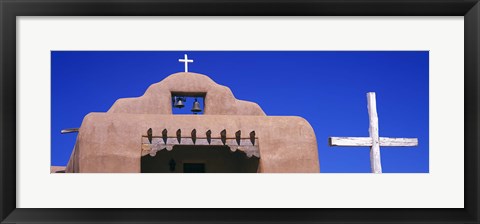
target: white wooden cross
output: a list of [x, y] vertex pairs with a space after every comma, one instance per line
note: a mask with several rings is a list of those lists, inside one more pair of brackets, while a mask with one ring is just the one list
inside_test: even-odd
[[369, 130], [370, 137], [329, 137], [329, 146], [371, 146], [370, 155], [371, 169], [372, 173], [382, 173], [381, 161], [380, 156], [380, 146], [418, 146], [418, 138], [395, 138], [379, 137], [378, 119], [376, 107], [376, 101], [374, 92], [368, 92], [367, 96], [369, 119], [370, 123]]
[[189, 60], [187, 54], [185, 54], [184, 57], [184, 59], [179, 59], [179, 62], [184, 62], [185, 66], [185, 72], [188, 72], [188, 63], [193, 63], [193, 60]]

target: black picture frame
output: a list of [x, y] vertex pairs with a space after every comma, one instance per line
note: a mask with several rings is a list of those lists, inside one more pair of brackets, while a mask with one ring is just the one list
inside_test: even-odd
[[[479, 223], [479, 193], [478, 182], [479, 144], [478, 125], [479, 102], [480, 8], [479, 0], [411, 0], [407, 1], [397, 0], [344, 0], [340, 1], [324, 0], [275, 0], [271, 1], [263, 0], [144, 0], [140, 1], [130, 0], [101, 0], [97, 1], [69, 0], [58, 1], [54, 0], [0, 0], [1, 31], [0, 62], [1, 71], [0, 80], [1, 85], [0, 98], [1, 112], [0, 147], [0, 219], [2, 223], [165, 223], [324, 223], [449, 223]], [[213, 16], [464, 16], [465, 88], [465, 173], [465, 208], [461, 209], [283, 209], [36, 209], [16, 208], [16, 47], [16, 16], [208, 16]], [[252, 207], [255, 207], [255, 200], [252, 200]]]

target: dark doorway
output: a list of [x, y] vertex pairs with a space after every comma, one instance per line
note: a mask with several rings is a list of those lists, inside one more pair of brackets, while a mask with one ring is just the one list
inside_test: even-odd
[[184, 173], [205, 173], [205, 164], [201, 163], [184, 163], [183, 169]]
[[256, 173], [258, 169], [259, 159], [255, 157], [248, 158], [245, 153], [238, 150], [236, 152], [232, 152], [228, 146], [174, 146], [172, 151], [163, 150], [159, 151], [154, 157], [148, 155], [141, 157], [141, 173], [185, 173], [190, 172], [203, 173]]

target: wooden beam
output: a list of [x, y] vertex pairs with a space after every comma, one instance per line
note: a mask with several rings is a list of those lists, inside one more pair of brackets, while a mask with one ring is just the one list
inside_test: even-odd
[[152, 128], [150, 128], [147, 130], [147, 134], [149, 142], [152, 143]]
[[181, 129], [178, 129], [176, 133], [176, 136], [179, 143], [181, 143]]
[[255, 131], [251, 131], [250, 134], [250, 138], [252, 145], [255, 145], [255, 135], [256, 135]]
[[[201, 146], [205, 145], [206, 146], [210, 145], [215, 146], [220, 146], [224, 145], [223, 140], [219, 138], [212, 138], [209, 143], [206, 138], [202, 137], [198, 137], [196, 138], [196, 142], [194, 143], [192, 138], [190, 137], [182, 137], [180, 143], [176, 137], [171, 137], [167, 138], [167, 142], [165, 144], [161, 137], [159, 137], [153, 136], [152, 143], [149, 143], [147, 136], [143, 136], [142, 139], [141, 143], [143, 144], [154, 145], [194, 145]], [[249, 146], [253, 145], [250, 140], [249, 138], [241, 138], [240, 141], [240, 146]], [[225, 141], [225, 145], [234, 145], [238, 146], [238, 144], [235, 138], [226, 138]], [[255, 141], [255, 145], [259, 145], [257, 141]]]
[[368, 92], [367, 95], [367, 105], [370, 123], [369, 128], [369, 132], [372, 142], [371, 150], [370, 151], [371, 167], [372, 173], [382, 173], [381, 161], [380, 154], [380, 144], [378, 127], [378, 118], [376, 106], [376, 97], [374, 92]]
[[164, 129], [162, 132], [162, 138], [165, 144], [167, 143], [168, 133], [167, 129]]
[[79, 132], [79, 128], [68, 128], [70, 129], [65, 129], [61, 130], [61, 134], [63, 134], [74, 133]]
[[222, 130], [220, 133], [221, 139], [224, 145], [226, 144], [226, 129]]
[[369, 137], [330, 137], [329, 140], [329, 145], [332, 146], [349, 146], [347, 147], [354, 146], [368, 146], [368, 147], [372, 146], [372, 139]]
[[196, 129], [193, 129], [191, 133], [192, 140], [195, 145], [196, 139]]
[[[372, 141], [370, 137], [330, 137], [329, 140], [329, 145], [332, 146], [344, 146], [348, 147], [361, 146], [366, 146], [371, 147], [372, 145]], [[418, 144], [418, 139], [416, 138], [396, 138], [380, 137], [380, 146], [393, 146], [400, 147], [417, 146]]]
[[380, 137], [380, 146], [392, 146], [401, 147], [414, 146], [418, 146], [418, 138], [396, 138]]
[[238, 145], [240, 145], [241, 134], [241, 130], [239, 130], [235, 133], [235, 137]]
[[206, 133], [207, 140], [210, 145], [211, 142], [211, 130], [208, 130]]

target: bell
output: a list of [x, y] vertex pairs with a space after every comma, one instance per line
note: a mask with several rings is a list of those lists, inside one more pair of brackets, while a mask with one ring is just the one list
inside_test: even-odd
[[193, 113], [197, 113], [202, 111], [200, 107], [200, 105], [198, 101], [197, 100], [196, 98], [195, 101], [191, 110]]
[[177, 97], [175, 102], [174, 107], [179, 108], [183, 108], [185, 106], [182, 100], [184, 100], [180, 97]]

